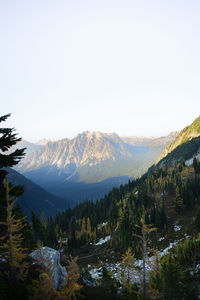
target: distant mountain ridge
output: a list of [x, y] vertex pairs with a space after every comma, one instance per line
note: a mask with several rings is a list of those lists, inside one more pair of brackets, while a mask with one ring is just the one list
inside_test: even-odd
[[27, 155], [41, 148], [42, 146], [42, 145], [35, 143], [30, 142], [23, 139], [20, 141], [15, 145], [13, 146], [12, 147], [7, 153], [10, 153], [14, 151], [18, 148], [19, 149], [26, 148], [25, 152], [26, 154]]
[[154, 137], [148, 137], [150, 138], [144, 137], [139, 137], [135, 136], [131, 137], [122, 137], [122, 138], [125, 142], [134, 146], [160, 146], [166, 145], [173, 141], [179, 133], [178, 131], [174, 131], [169, 134], [169, 135], [156, 138]]
[[38, 145], [44, 146], [48, 143], [52, 141], [51, 140], [45, 139], [45, 138], [40, 140], [35, 144]]
[[26, 148], [25, 152], [26, 154], [27, 155], [28, 155], [33, 152], [41, 148], [47, 144], [51, 140], [43, 139], [35, 143], [27, 141], [27, 140], [22, 139], [22, 140], [17, 143], [16, 145], [12, 146], [12, 148], [6, 153], [10, 153], [12, 152], [18, 148], [19, 149]]

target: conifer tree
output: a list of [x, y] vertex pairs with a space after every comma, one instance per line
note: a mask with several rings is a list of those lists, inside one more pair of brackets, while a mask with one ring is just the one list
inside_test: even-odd
[[100, 279], [99, 282], [105, 292], [116, 296], [117, 292], [118, 283], [116, 279], [112, 277], [112, 272], [108, 270], [104, 265], [102, 268], [102, 274]]
[[82, 287], [78, 282], [80, 275], [79, 266], [78, 268], [77, 261], [77, 257], [75, 258], [71, 258], [69, 262], [69, 264], [67, 268], [67, 281], [63, 284], [63, 288], [59, 291], [57, 291], [57, 295], [56, 299], [61, 300], [69, 299], [69, 300], [73, 299], [76, 300], [76, 292], [80, 290]]
[[85, 216], [82, 220], [81, 230], [81, 234], [84, 234], [86, 231], [86, 221]]
[[122, 261], [120, 265], [121, 265], [123, 271], [123, 275], [122, 282], [123, 285], [128, 291], [130, 294], [132, 291], [133, 283], [131, 277], [132, 279], [132, 273], [135, 268], [135, 260], [130, 247], [128, 249], [124, 255], [122, 257]]
[[160, 273], [161, 281], [161, 287], [160, 287], [163, 294], [166, 299], [175, 299], [177, 296], [181, 291], [181, 281], [183, 278], [183, 273], [181, 269], [181, 265], [179, 263], [172, 254], [168, 255], [169, 256], [164, 257], [162, 262], [161, 263]]
[[[2, 153], [0, 153], [0, 169], [4, 167], [12, 167], [18, 163], [20, 159], [24, 156], [25, 153], [24, 152], [25, 148], [21, 149], [17, 149], [13, 152], [9, 154], [5, 154], [6, 150], [7, 151], [14, 145], [18, 142], [21, 141], [21, 138], [18, 138], [17, 135], [18, 134], [12, 133], [16, 130], [13, 128], [0, 128], [0, 136], [1, 134], [0, 141], [0, 151], [1, 149]], [[6, 120], [9, 116], [10, 118], [10, 114], [6, 114], [8, 115], [1, 116], [0, 119], [0, 123]], [[2, 169], [0, 175], [5, 175], [5, 172], [2, 172]]]
[[198, 209], [197, 214], [195, 220], [195, 224], [198, 231], [199, 233], [200, 231], [200, 209]]
[[56, 289], [54, 288], [52, 279], [49, 274], [45, 273], [41, 273], [38, 280], [34, 280], [32, 285], [31, 288], [31, 294], [29, 297], [30, 300], [44, 300], [42, 299], [51, 300], [55, 300], [56, 298]]
[[[17, 149], [11, 153], [7, 153], [8, 150], [14, 145], [22, 139], [18, 138], [16, 133], [14, 133], [15, 129], [13, 128], [0, 128], [0, 220], [5, 219], [6, 211], [5, 213], [6, 201], [4, 181], [7, 174], [7, 172], [4, 168], [12, 167], [18, 163], [21, 158], [25, 155], [24, 150], [25, 152], [25, 148], [21, 149]], [[9, 192], [14, 196], [18, 196], [22, 194], [24, 189], [20, 186], [16, 186]], [[10, 118], [10, 114], [6, 114], [8, 115], [1, 116], [0, 119], [0, 123], [6, 121], [9, 116]]]
[[34, 212], [32, 212], [31, 217], [32, 227], [35, 239], [38, 241], [44, 242], [45, 234], [44, 230], [46, 229], [42, 226], [42, 223], [38, 217], [36, 216]]
[[91, 224], [89, 216], [87, 219], [87, 233], [90, 237], [91, 233]]
[[10, 189], [7, 180], [5, 182], [6, 195], [6, 199], [7, 207], [6, 206], [7, 213], [6, 222], [0, 222], [1, 225], [5, 226], [5, 230], [3, 235], [1, 236], [0, 241], [3, 243], [0, 247], [2, 256], [8, 263], [8, 280], [11, 282], [16, 279], [23, 279], [26, 275], [27, 270], [28, 266], [27, 262], [25, 261], [27, 256], [25, 250], [22, 246], [23, 242], [23, 238], [21, 233], [20, 233], [25, 226], [23, 223], [24, 218], [18, 219], [14, 218], [13, 209], [15, 204], [17, 200], [10, 197]]
[[149, 237], [150, 233], [156, 230], [157, 229], [151, 226], [153, 225], [149, 224], [145, 224], [145, 220], [144, 216], [143, 216], [140, 221], [141, 222], [141, 226], [139, 226], [141, 230], [141, 235], [135, 234], [132, 235], [140, 239], [142, 251], [142, 293], [143, 297], [147, 297], [146, 296], [147, 280], [146, 271], [148, 256], [148, 252], [149, 250], [148, 245]]
[[41, 224], [43, 227], [43, 228], [47, 229], [47, 219], [45, 213], [42, 211], [40, 219], [41, 220]]
[[198, 161], [196, 157], [193, 159], [193, 166], [196, 174], [199, 174], [200, 172], [200, 161]]

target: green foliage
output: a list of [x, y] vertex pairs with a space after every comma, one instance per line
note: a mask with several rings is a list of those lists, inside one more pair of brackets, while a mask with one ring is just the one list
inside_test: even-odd
[[196, 228], [198, 231], [199, 233], [200, 231], [200, 210], [199, 208], [195, 219], [195, 224]]
[[194, 158], [193, 162], [193, 166], [196, 174], [200, 174], [200, 161], [196, 158]]
[[2, 276], [0, 279], [0, 285], [2, 285], [2, 298], [6, 295], [6, 299], [18, 299], [18, 296], [21, 297], [23, 293], [19, 290], [15, 294], [13, 288], [22, 286], [25, 279], [26, 279], [28, 270], [27, 249], [24, 248], [25, 244], [23, 237], [23, 234], [27, 224], [24, 219], [24, 217], [20, 218], [16, 218], [16, 216], [14, 213], [14, 207], [16, 200], [10, 197], [10, 188], [7, 181], [5, 181], [6, 199], [6, 219], [4, 222], [0, 222], [0, 224], [2, 227], [2, 233], [0, 237], [0, 258], [1, 256], [0, 265], [0, 269], [2, 269]]
[[[17, 136], [18, 135], [13, 133], [15, 129], [11, 128], [0, 128], [0, 149], [1, 150], [0, 157], [0, 168], [7, 167], [11, 167], [17, 164], [22, 157], [23, 157], [25, 153], [24, 152], [25, 148], [23, 149], [17, 149], [13, 152], [9, 154], [3, 154], [7, 151], [14, 145], [22, 139], [17, 137]], [[10, 114], [6, 114], [8, 115], [1, 116], [0, 119], [0, 124], [2, 121], [6, 121], [9, 116], [10, 118]]]
[[[8, 154], [7, 151], [20, 140], [14, 132], [14, 128], [0, 128], [0, 151], [1, 149], [0, 158], [0, 243], [1, 252], [0, 267], [0, 299], [24, 299], [27, 292], [26, 288], [27, 262], [27, 254], [26, 247], [33, 247], [34, 242], [30, 226], [28, 224], [19, 206], [14, 206], [17, 200], [16, 197], [20, 196], [23, 192], [23, 186], [14, 186], [5, 180], [8, 171], [2, 168], [11, 167], [17, 164], [24, 155], [24, 149], [18, 149]], [[6, 115], [1, 117], [0, 118], [0, 122], [5, 121], [11, 115]]]
[[[145, 175], [140, 179], [133, 181], [129, 181], [129, 183], [119, 188], [114, 188], [110, 193], [100, 200], [95, 203], [88, 201], [79, 205], [73, 209], [69, 209], [62, 213], [57, 215], [54, 219], [47, 219], [47, 231], [51, 231], [50, 237], [55, 236], [55, 230], [65, 232], [69, 240], [69, 250], [72, 254], [74, 248], [77, 252], [83, 246], [99, 238], [113, 233], [114, 237], [114, 245], [118, 247], [131, 247], [135, 239], [132, 235], [132, 228], [136, 228], [140, 223], [141, 218], [145, 212], [145, 223], [154, 224], [160, 230], [167, 229], [169, 220], [167, 216], [166, 198], [170, 197], [171, 205], [180, 215], [193, 208], [196, 204], [200, 203], [200, 178], [197, 174], [193, 176], [188, 176], [188, 167], [182, 163], [169, 168], [165, 166], [161, 169], [155, 168], [152, 174]], [[99, 227], [99, 224], [108, 221], [108, 225], [104, 227]], [[41, 233], [39, 238], [42, 239]]]
[[100, 279], [100, 284], [105, 290], [105, 291], [109, 292], [113, 295], [117, 295], [117, 287], [119, 287], [119, 285], [116, 279], [113, 278], [111, 272], [106, 269], [106, 267], [103, 267], [102, 270], [102, 275]]
[[[5, 209], [6, 205], [6, 201], [5, 192], [6, 194], [4, 183], [5, 177], [6, 179], [7, 171], [2, 168], [11, 167], [17, 164], [21, 158], [25, 155], [24, 150], [26, 149], [17, 149], [13, 152], [9, 154], [5, 153], [14, 145], [21, 140], [21, 138], [17, 138], [17, 134], [13, 133], [15, 129], [11, 128], [0, 128], [0, 182], [0, 218], [1, 220], [5, 220], [6, 216], [6, 211]], [[11, 196], [17, 196], [17, 197], [23, 193], [23, 188], [20, 186], [14, 186], [10, 192]], [[11, 115], [9, 114], [0, 117], [0, 123], [7, 120], [7, 118]]]
[[169, 256], [164, 257], [161, 263], [160, 273], [161, 281], [161, 289], [164, 295], [169, 299], [173, 299], [176, 295], [181, 293], [182, 287], [181, 280], [182, 282], [183, 277], [183, 273], [181, 269], [181, 265], [176, 261], [175, 257], [170, 254]]
[[198, 291], [198, 277], [199, 275], [196, 269], [197, 264], [199, 264], [200, 260], [200, 244], [199, 235], [195, 238], [191, 238], [187, 237], [185, 240], [179, 242], [176, 247], [172, 250], [170, 254], [165, 255], [161, 260], [160, 266], [158, 270], [152, 274], [151, 278], [149, 283], [150, 287], [154, 292], [157, 291], [157, 297], [168, 299], [188, 299], [189, 296], [192, 299], [197, 299]]
[[16, 219], [21, 219], [22, 221], [23, 229], [22, 227], [21, 233], [23, 237], [23, 247], [28, 249], [32, 249], [36, 247], [36, 240], [34, 237], [31, 225], [30, 224], [26, 219], [26, 217], [21, 208], [19, 205], [17, 205], [13, 208], [13, 212], [14, 214]]

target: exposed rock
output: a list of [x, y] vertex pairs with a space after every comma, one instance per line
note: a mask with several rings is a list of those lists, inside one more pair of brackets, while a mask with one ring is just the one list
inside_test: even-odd
[[[157, 157], [161, 152], [165, 145], [174, 140], [176, 133], [171, 133], [168, 137], [154, 138], [135, 138], [137, 139], [129, 137], [123, 138], [114, 133], [91, 132], [87, 131], [77, 135], [71, 140], [67, 138], [57, 141], [48, 143], [44, 146], [28, 155], [16, 166], [16, 170], [34, 180], [38, 183], [37, 178], [47, 178], [50, 183], [50, 179], [67, 182], [78, 182], [76, 181], [97, 182], [111, 177], [126, 176], [134, 176], [137, 174], [131, 170], [135, 168], [135, 167], [130, 166], [130, 162], [135, 165], [135, 160], [141, 160], [141, 164], [146, 164], [146, 153], [150, 151], [152, 158], [150, 159], [149, 166], [154, 162]], [[120, 171], [116, 173], [117, 168], [120, 168]], [[142, 168], [139, 174], [143, 173]], [[127, 163], [129, 169], [127, 171]], [[115, 166], [114, 170], [111, 166]], [[39, 179], [40, 185], [42, 181]], [[125, 161], [126, 165], [124, 166]]]
[[66, 281], [67, 277], [67, 272], [65, 268], [66, 267], [61, 266], [60, 261], [60, 255], [59, 251], [56, 250], [48, 247], [43, 247], [40, 249], [38, 249], [32, 252], [30, 255], [38, 264], [43, 265], [44, 265], [50, 268], [51, 272], [51, 276], [53, 280], [54, 287], [57, 289], [61, 289], [62, 288], [62, 284]]

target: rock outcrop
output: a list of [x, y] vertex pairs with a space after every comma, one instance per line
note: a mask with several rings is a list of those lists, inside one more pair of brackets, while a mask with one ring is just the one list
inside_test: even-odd
[[30, 255], [38, 264], [43, 265], [44, 265], [49, 268], [51, 272], [51, 276], [53, 280], [54, 287], [57, 289], [61, 289], [63, 284], [67, 279], [67, 272], [65, 267], [61, 266], [60, 261], [60, 255], [59, 251], [56, 250], [48, 247], [43, 247], [40, 249], [38, 249], [32, 252]]

